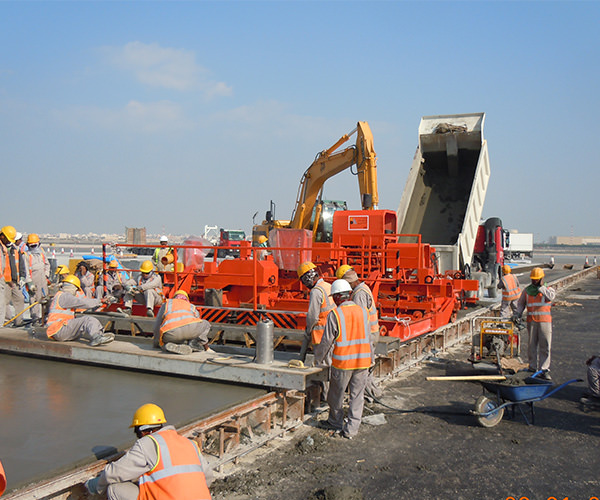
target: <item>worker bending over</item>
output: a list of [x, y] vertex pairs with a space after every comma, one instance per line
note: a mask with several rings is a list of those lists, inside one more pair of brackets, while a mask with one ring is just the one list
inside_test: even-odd
[[[327, 399], [329, 410], [328, 424], [345, 438], [352, 439], [358, 432], [362, 417], [365, 389], [372, 357], [368, 311], [350, 300], [352, 289], [347, 280], [339, 279], [331, 285], [331, 294], [337, 307], [328, 314], [322, 340], [315, 348], [315, 365], [327, 365], [331, 359], [331, 369]], [[349, 389], [348, 416], [344, 419], [343, 403], [346, 389]]]
[[324, 280], [319, 274], [314, 263], [310, 262], [305, 262], [299, 266], [297, 273], [302, 284], [310, 290], [309, 299], [309, 305], [306, 317], [306, 324], [304, 337], [300, 353], [300, 360], [305, 361], [306, 357], [306, 353], [310, 344], [316, 345], [320, 343], [328, 314], [335, 306], [330, 296], [331, 285]]
[[531, 284], [524, 289], [519, 298], [513, 321], [517, 321], [527, 307], [528, 353], [529, 371], [534, 372], [540, 370], [544, 372], [539, 376], [547, 380], [551, 380], [550, 372], [552, 332], [552, 326], [551, 305], [557, 293], [554, 289], [543, 284], [544, 273], [543, 269], [537, 267], [532, 269], [530, 274]]
[[502, 272], [503, 275], [497, 286], [497, 288], [502, 290], [502, 298], [500, 312], [500, 318], [505, 319], [511, 318], [515, 313], [517, 309], [517, 303], [521, 293], [520, 285], [517, 277], [513, 273], [509, 265], [502, 265]]
[[101, 301], [97, 299], [92, 299], [76, 295], [81, 288], [79, 279], [73, 275], [67, 275], [63, 280], [60, 289], [54, 297], [51, 303], [46, 323], [47, 329], [46, 333], [48, 338], [57, 341], [69, 341], [84, 338], [90, 341], [90, 346], [97, 346], [109, 343], [114, 340], [114, 334], [105, 332], [99, 320], [92, 316], [86, 315], [75, 317], [75, 310], [82, 310], [95, 308], [101, 305]]
[[180, 354], [190, 354], [195, 350], [208, 350], [208, 334], [210, 330], [210, 325], [208, 321], [200, 319], [200, 314], [197, 308], [189, 302], [189, 295], [183, 290], [178, 290], [172, 299], [167, 299], [161, 307], [155, 321], [154, 330], [154, 347], [159, 347], [166, 352]]
[[[25, 256], [25, 260], [27, 265], [27, 284], [30, 294], [32, 294], [31, 303], [38, 302], [48, 296], [48, 281], [50, 274], [50, 264], [40, 244], [40, 238], [36, 233], [30, 233], [27, 239], [27, 251]], [[31, 315], [32, 323], [40, 322], [42, 317], [42, 307], [39, 303], [31, 309]]]
[[205, 458], [201, 454], [196, 442], [179, 435], [173, 426], [168, 425], [163, 410], [157, 405], [150, 403], [137, 408], [131, 425], [138, 439], [126, 454], [118, 460], [108, 464], [100, 474], [84, 483], [89, 494], [98, 495], [107, 492], [108, 500], [144, 500], [159, 499], [194, 500], [211, 500], [208, 486], [212, 481], [212, 473]]
[[154, 317], [154, 307], [161, 305], [163, 301], [162, 290], [162, 280], [159, 274], [155, 272], [151, 261], [147, 260], [142, 263], [140, 267], [141, 276], [139, 278], [137, 283], [132, 279], [128, 280], [125, 286], [126, 292], [124, 295], [124, 312], [131, 315], [133, 301], [146, 305], [146, 315], [150, 317]]

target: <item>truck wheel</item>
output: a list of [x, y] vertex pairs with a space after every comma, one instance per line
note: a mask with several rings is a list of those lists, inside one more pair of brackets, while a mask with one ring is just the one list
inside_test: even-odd
[[[487, 428], [495, 426], [502, 420], [504, 412], [504, 408], [502, 408], [486, 416], [477, 415], [477, 420], [480, 425]], [[499, 407], [498, 406], [497, 402], [483, 395], [477, 399], [475, 406], [475, 413], [487, 413]]]

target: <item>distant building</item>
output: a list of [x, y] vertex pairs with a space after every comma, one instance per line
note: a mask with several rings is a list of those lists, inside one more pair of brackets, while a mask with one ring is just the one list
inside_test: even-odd
[[146, 227], [140, 228], [132, 228], [126, 227], [126, 244], [142, 245], [146, 245]]
[[553, 236], [549, 238], [549, 244], [560, 245], [600, 245], [600, 237], [588, 236]]

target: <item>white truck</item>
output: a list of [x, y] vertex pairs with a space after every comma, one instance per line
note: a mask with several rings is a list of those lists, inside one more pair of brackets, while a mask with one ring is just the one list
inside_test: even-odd
[[486, 140], [483, 136], [485, 113], [426, 116], [421, 119], [419, 130], [419, 142], [397, 213], [397, 231], [401, 234], [420, 234], [424, 243], [428, 243], [435, 247], [440, 274], [453, 270], [480, 282], [479, 298], [483, 297], [484, 289], [488, 289], [488, 296], [496, 298], [498, 291], [496, 287], [503, 262], [504, 234], [500, 218], [490, 218], [482, 224], [480, 220], [490, 175], [490, 165]]
[[506, 231], [507, 248], [505, 255], [506, 260], [514, 261], [521, 260], [531, 260], [533, 256], [533, 233], [521, 233], [514, 231]]

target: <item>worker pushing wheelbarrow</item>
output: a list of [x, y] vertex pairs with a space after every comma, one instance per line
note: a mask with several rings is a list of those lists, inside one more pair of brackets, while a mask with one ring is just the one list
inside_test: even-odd
[[531, 425], [535, 423], [534, 403], [550, 397], [571, 383], [583, 381], [579, 379], [573, 379], [555, 387], [551, 381], [535, 378], [543, 372], [541, 370], [523, 379], [523, 375], [528, 372], [519, 372], [513, 376], [498, 381], [484, 380], [480, 381], [484, 389], [484, 394], [478, 398], [475, 404], [475, 409], [470, 412], [476, 416], [478, 423], [484, 427], [492, 427], [496, 425], [502, 420], [505, 408], [511, 408], [513, 417], [517, 408], [529, 426], [530, 422], [521, 405], [527, 405], [530, 410]]

